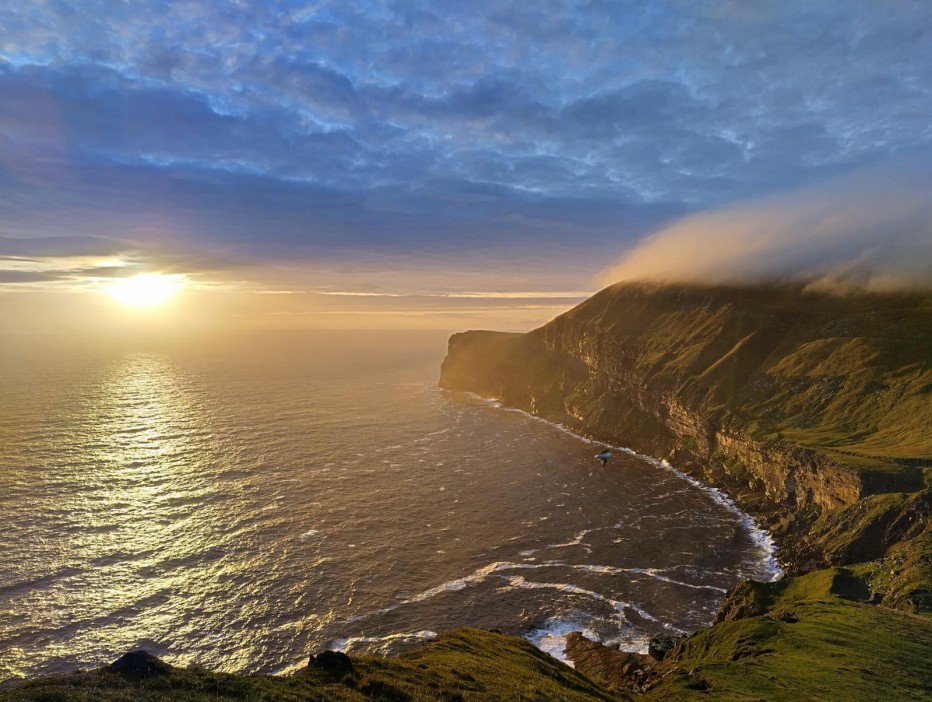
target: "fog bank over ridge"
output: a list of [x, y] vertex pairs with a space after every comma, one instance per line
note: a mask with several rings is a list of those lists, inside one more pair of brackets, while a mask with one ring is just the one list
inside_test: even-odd
[[810, 188], [688, 216], [644, 239], [598, 276], [602, 284], [629, 281], [736, 283], [787, 281], [808, 281], [812, 287], [827, 290], [860, 289], [878, 291], [932, 287], [932, 168], [918, 159], [871, 169]]

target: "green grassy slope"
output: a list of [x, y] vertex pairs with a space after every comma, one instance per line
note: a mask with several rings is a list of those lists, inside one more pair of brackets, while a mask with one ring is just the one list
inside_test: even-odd
[[642, 378], [672, 391], [685, 402], [720, 421], [733, 423], [757, 438], [788, 441], [824, 452], [857, 469], [932, 462], [932, 296], [925, 294], [855, 294], [839, 296], [806, 292], [798, 287], [765, 286], [743, 287], [652, 286], [620, 284], [606, 289], [542, 328], [543, 335], [563, 352], [593, 354], [596, 366], [611, 366], [613, 357], [630, 363]]
[[103, 669], [40, 678], [20, 684], [0, 694], [2, 702], [177, 702], [181, 700], [244, 702], [282, 701], [305, 702], [362, 702], [370, 700], [425, 702], [467, 702], [471, 700], [590, 702], [625, 699], [611, 693], [517, 637], [490, 632], [464, 629], [451, 631], [415, 651], [395, 658], [353, 657], [354, 673], [335, 675], [309, 669], [293, 676], [232, 675], [193, 669], [172, 668], [168, 674], [134, 679]]
[[657, 664], [643, 693], [611, 691], [541, 652], [520, 638], [478, 630], [455, 630], [414, 651], [396, 658], [353, 657], [353, 671], [333, 673], [308, 669], [291, 676], [235, 675], [172, 667], [166, 674], [136, 679], [103, 669], [40, 678], [19, 684], [0, 693], [2, 702], [173, 702], [177, 700], [243, 702], [283, 701], [358, 702], [369, 700], [424, 702], [462, 702], [473, 700], [584, 702], [619, 700], [765, 700], [769, 702], [809, 701], [932, 700], [932, 620], [863, 603], [870, 591], [854, 570], [835, 568], [775, 583], [744, 583], [731, 594], [723, 611], [724, 620], [681, 640], [663, 662]]
[[645, 695], [648, 700], [766, 700], [770, 702], [808, 700], [863, 702], [882, 700], [932, 700], [932, 623], [927, 619], [863, 603], [870, 590], [850, 569], [830, 569], [772, 584], [742, 584], [724, 607], [738, 617], [702, 630], [681, 642], [660, 666], [659, 675], [665, 676]]

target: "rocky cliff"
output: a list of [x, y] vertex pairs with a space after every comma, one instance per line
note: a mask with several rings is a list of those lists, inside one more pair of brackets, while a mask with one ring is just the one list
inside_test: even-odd
[[781, 543], [783, 560], [795, 571], [883, 556], [896, 543], [916, 536], [929, 512], [906, 499], [889, 501], [884, 523], [861, 529], [861, 535], [876, 532], [877, 549], [862, 539], [859, 548], [825, 543], [854, 519], [850, 511], [872, 496], [923, 492], [932, 461], [932, 296], [925, 294], [851, 294], [842, 296], [808, 291], [800, 286], [707, 287], [616, 284], [540, 328], [523, 335], [473, 331], [452, 336], [440, 376], [443, 388], [474, 392], [557, 422], [579, 433], [666, 459], [706, 481], [729, 490], [747, 509], [769, 524]]
[[723, 287], [615, 285], [540, 328], [523, 335], [472, 331], [452, 336], [440, 376], [443, 388], [474, 392], [562, 424], [580, 434], [663, 458], [707, 482], [726, 489], [749, 511], [768, 525], [781, 546], [781, 557], [792, 576], [775, 583], [741, 583], [727, 596], [715, 625], [682, 638], [655, 658], [612, 650], [575, 634], [568, 639], [567, 655], [581, 671], [620, 694], [634, 694], [650, 699], [932, 699], [927, 652], [932, 636], [932, 297], [926, 293], [825, 295], [796, 286]]

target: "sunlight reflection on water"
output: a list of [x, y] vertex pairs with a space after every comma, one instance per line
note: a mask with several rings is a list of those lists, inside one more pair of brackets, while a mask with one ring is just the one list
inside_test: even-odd
[[[59, 476], [74, 488], [63, 493], [59, 508], [62, 533], [67, 534], [67, 547], [57, 565], [59, 570], [77, 565], [81, 572], [63, 578], [45, 594], [47, 614], [55, 617], [45, 625], [69, 634], [68, 639], [46, 649], [46, 655], [67, 657], [74, 654], [74, 640], [80, 640], [82, 649], [113, 652], [110, 645], [117, 630], [121, 639], [145, 639], [144, 633], [169, 634], [174, 616], [169, 605], [183, 575], [165, 566], [205, 552], [216, 539], [213, 527], [218, 517], [210, 507], [192, 514], [190, 507], [211, 492], [200, 466], [192, 458], [216, 453], [203, 429], [204, 418], [198, 411], [189, 388], [167, 359], [154, 354], [133, 354], [113, 365], [93, 396], [84, 400], [80, 430], [74, 432], [89, 448], [83, 461]], [[80, 621], [73, 621], [73, 613], [80, 613]]]
[[672, 473], [634, 458], [621, 456], [602, 471], [593, 466], [591, 446], [532, 419], [435, 388], [439, 357], [432, 348], [326, 344], [324, 339], [306, 338], [278, 347], [263, 339], [262, 354], [235, 348], [209, 352], [117, 353], [87, 357], [6, 358], [0, 368], [0, 516], [6, 524], [0, 555], [0, 678], [100, 665], [139, 645], [174, 662], [224, 670], [280, 670], [296, 665], [321, 646], [340, 645], [360, 651], [395, 651], [429, 632], [469, 624], [551, 639], [568, 627], [589, 629], [605, 640], [636, 648], [657, 631], [695, 627], [711, 619], [725, 589], [742, 577], [761, 575], [765, 557], [736, 516]]

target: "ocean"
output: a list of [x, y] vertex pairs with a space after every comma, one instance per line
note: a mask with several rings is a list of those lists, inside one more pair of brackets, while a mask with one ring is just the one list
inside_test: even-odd
[[521, 635], [558, 658], [569, 631], [642, 652], [653, 634], [689, 632], [710, 622], [727, 589], [743, 578], [770, 580], [778, 574], [769, 539], [726, 498], [655, 460], [619, 450], [604, 468], [593, 456], [602, 448], [561, 428], [471, 395], [443, 391], [436, 385], [447, 335], [434, 333], [267, 332], [155, 345], [68, 343], [47, 339], [7, 341], [0, 351], [0, 679], [105, 665], [132, 647], [143, 647], [172, 663], [225, 671], [288, 672], [305, 664], [309, 654], [330, 647], [354, 653], [395, 653], [455, 626], [484, 627]]

